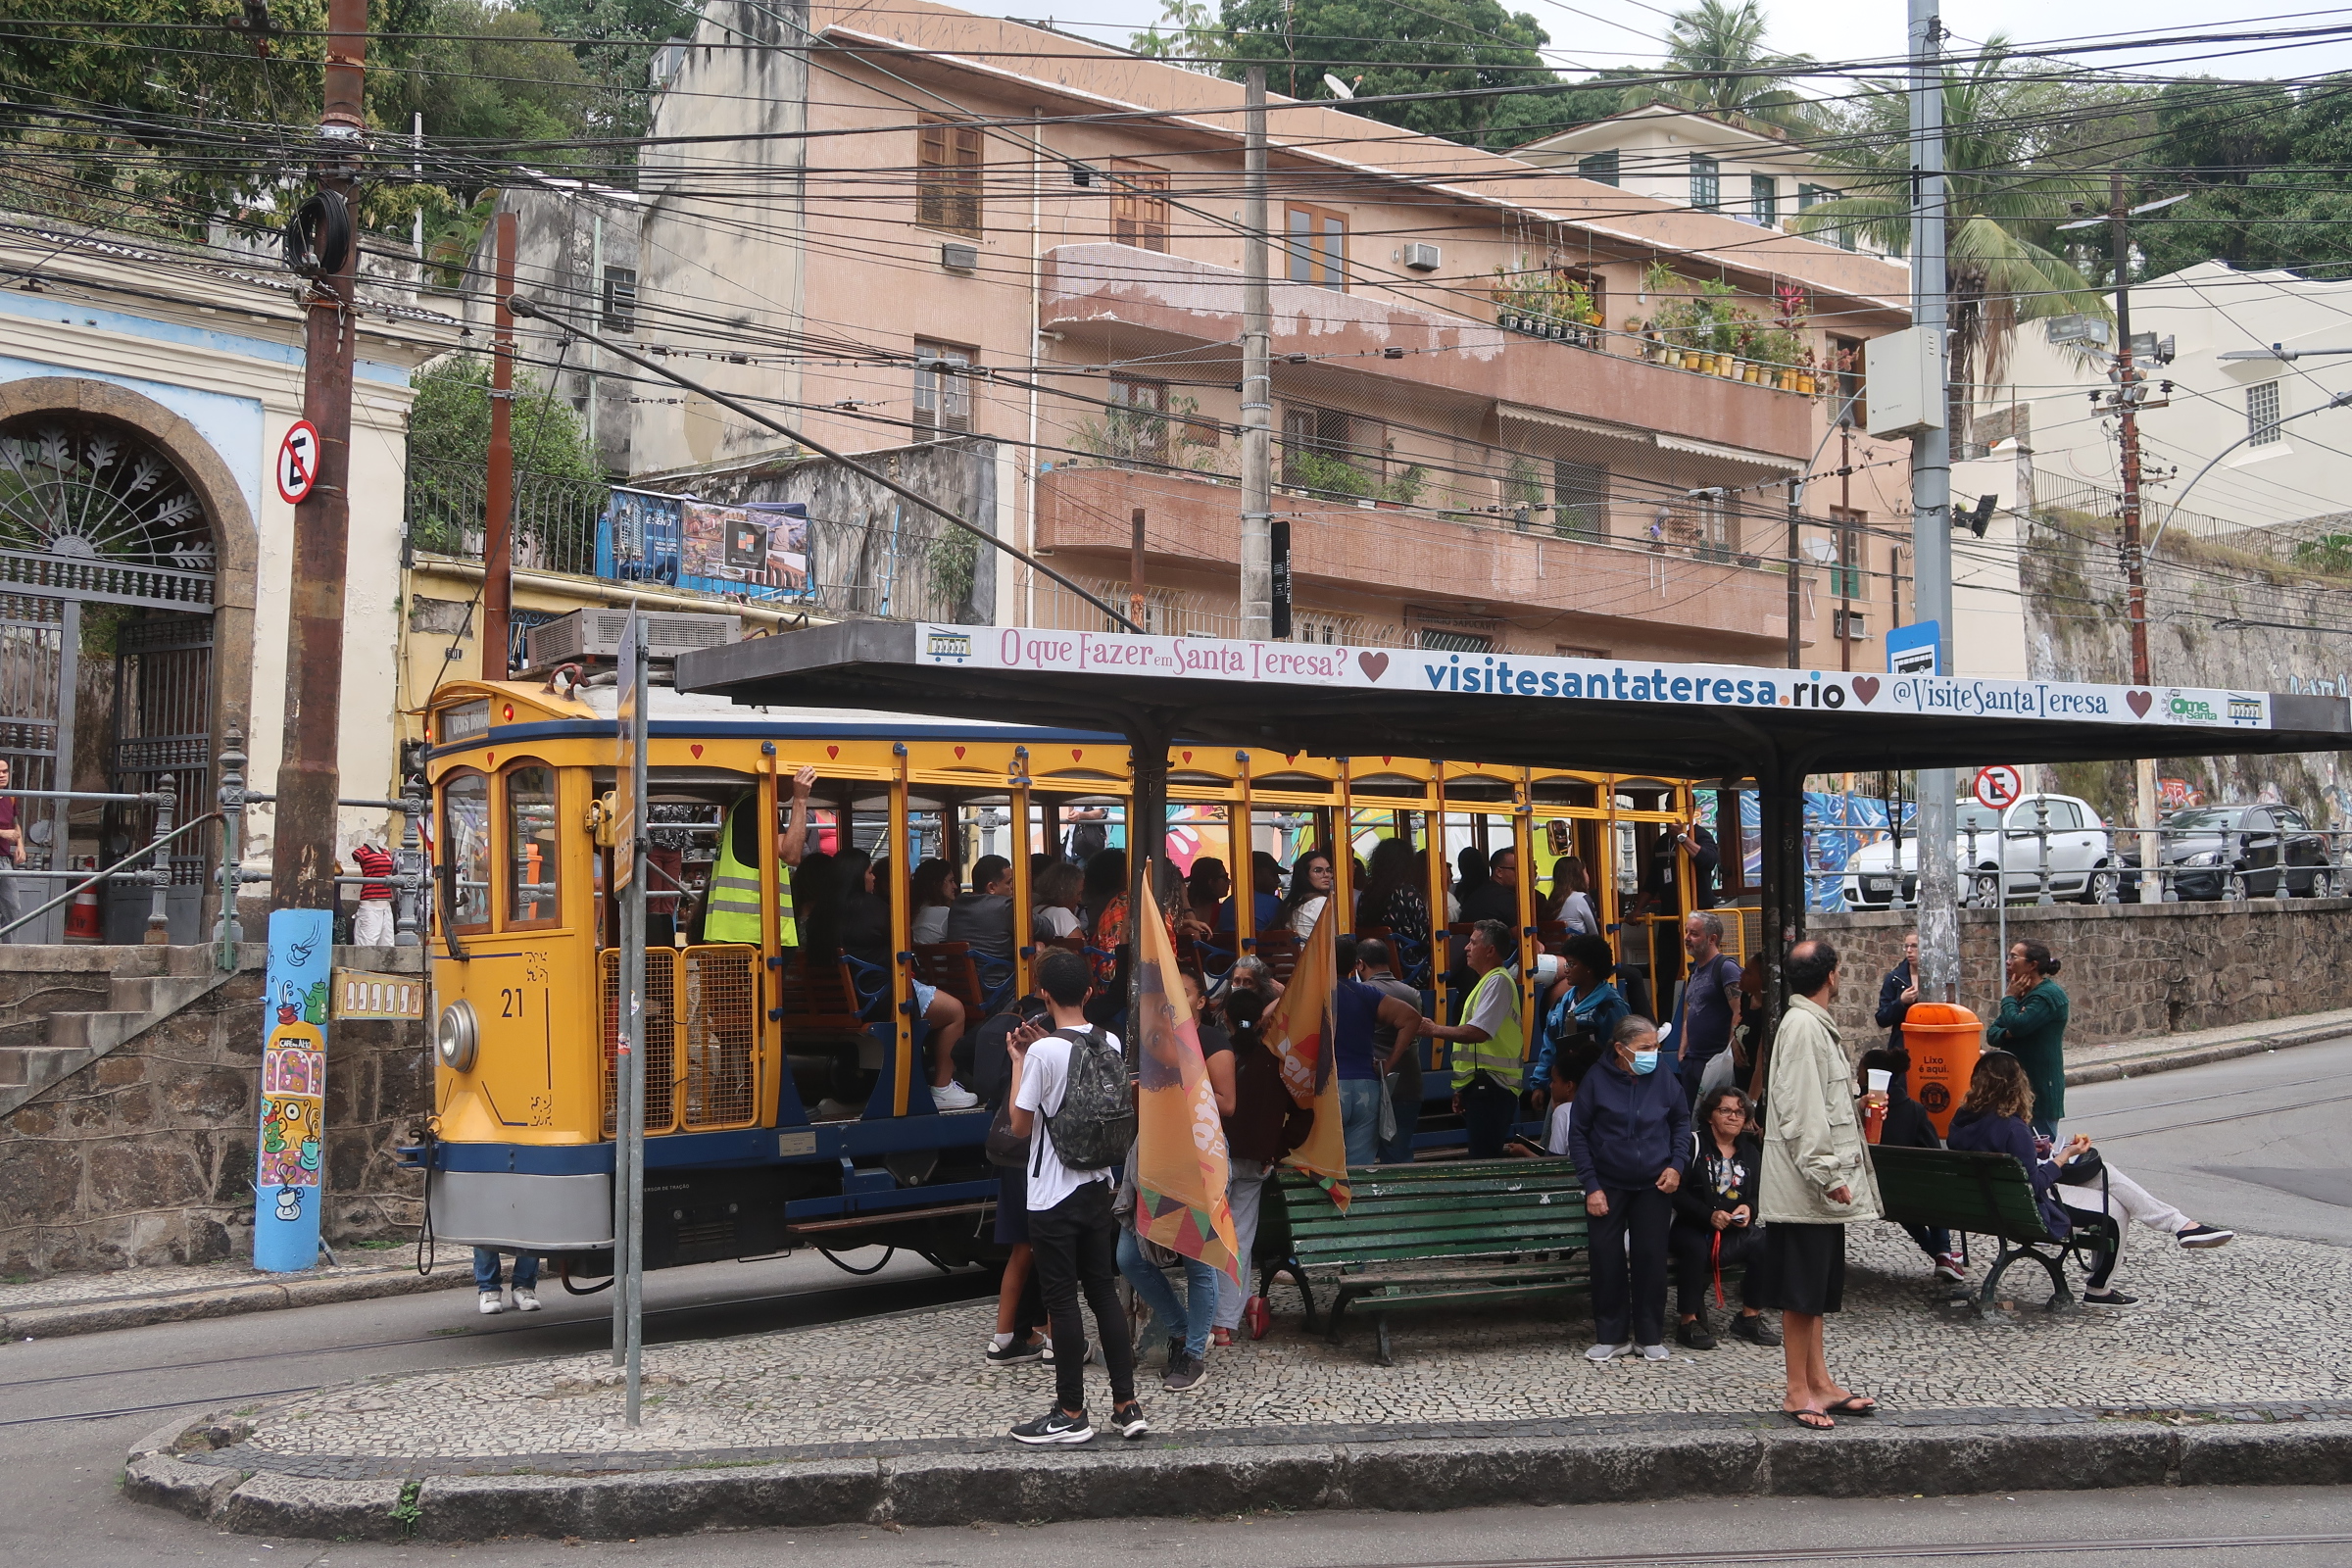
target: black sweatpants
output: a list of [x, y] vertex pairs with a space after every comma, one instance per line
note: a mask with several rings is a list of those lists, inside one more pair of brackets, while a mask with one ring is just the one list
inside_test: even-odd
[[1116, 1293], [1118, 1225], [1111, 1208], [1113, 1193], [1110, 1183], [1092, 1180], [1049, 1210], [1031, 1210], [1028, 1219], [1034, 1270], [1052, 1327], [1057, 1398], [1063, 1410], [1085, 1409], [1084, 1368], [1086, 1338], [1079, 1297], [1092, 1308], [1115, 1404], [1135, 1398], [1134, 1362], [1125, 1314]]
[[1708, 1227], [1678, 1220], [1671, 1230], [1670, 1245], [1676, 1267], [1679, 1315], [1698, 1314], [1711, 1298], [1717, 1260], [1713, 1250], [1716, 1236], [1722, 1237], [1720, 1266], [1725, 1270], [1743, 1269], [1738, 1288], [1741, 1306], [1751, 1308], [1762, 1306], [1763, 1232], [1757, 1226], [1728, 1227], [1719, 1233]]
[[1673, 1211], [1670, 1197], [1651, 1185], [1635, 1189], [1606, 1191], [1607, 1214], [1589, 1218], [1592, 1289], [1597, 1344], [1663, 1344], [1669, 1234]]

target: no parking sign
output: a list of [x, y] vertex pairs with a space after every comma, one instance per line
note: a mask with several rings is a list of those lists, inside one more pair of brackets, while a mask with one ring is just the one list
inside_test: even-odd
[[298, 505], [307, 498], [315, 486], [318, 474], [321, 442], [318, 428], [308, 419], [298, 419], [287, 431], [278, 450], [276, 461], [276, 483], [281, 499], [290, 505]]
[[1985, 808], [1998, 811], [2015, 803], [2024, 794], [2024, 783], [2019, 769], [2005, 763], [1981, 768], [1975, 776], [1974, 787], [1975, 799]]

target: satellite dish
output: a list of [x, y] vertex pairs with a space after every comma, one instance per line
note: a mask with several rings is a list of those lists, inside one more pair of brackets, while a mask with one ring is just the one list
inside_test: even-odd
[[1836, 546], [1831, 540], [1820, 538], [1813, 538], [1804, 541], [1802, 547], [1804, 554], [1817, 563], [1826, 564], [1834, 561], [1837, 555]]
[[1354, 98], [1354, 89], [1331, 73], [1325, 73], [1321, 80], [1335, 97], [1344, 101]]

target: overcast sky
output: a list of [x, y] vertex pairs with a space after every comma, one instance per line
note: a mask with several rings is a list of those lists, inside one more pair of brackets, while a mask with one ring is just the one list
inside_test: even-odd
[[[2132, 3], [2049, 4], [2044, 0], [1975, 0], [1947, 8], [1942, 17], [1958, 50], [2000, 30], [2020, 44], [2062, 44], [2080, 39], [2192, 32], [2275, 30], [2338, 25], [2352, 29], [2352, 10], [2295, 10], [2257, 3], [2236, 16], [2215, 0], [2135, 0]], [[1532, 13], [1550, 36], [1550, 55], [1563, 70], [1644, 64], [1658, 59], [1672, 0], [1653, 5], [1634, 0], [1505, 0], [1510, 9]], [[1773, 47], [1826, 61], [1877, 61], [1904, 51], [1907, 10], [1901, 0], [1776, 0], [1768, 6]], [[2237, 77], [2287, 76], [2352, 69], [2352, 30], [2345, 39], [2285, 47], [2274, 42], [2180, 45], [2145, 52], [2082, 56], [2104, 68], [2140, 70], [2163, 74], [2212, 74]], [[1100, 41], [1121, 44], [1154, 20], [1159, 0], [958, 0], [977, 12], [1049, 19]]]

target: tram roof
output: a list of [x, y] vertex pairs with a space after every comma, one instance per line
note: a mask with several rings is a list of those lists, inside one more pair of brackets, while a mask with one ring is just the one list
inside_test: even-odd
[[2049, 761], [2352, 750], [2352, 705], [2346, 698], [2222, 689], [2108, 686], [1988, 677], [1948, 677], [1108, 634], [899, 622], [845, 622], [680, 654], [674, 669], [679, 689], [753, 705], [829, 704], [1139, 734], [1152, 727], [1192, 742], [1358, 757], [1377, 752], [1495, 763], [1692, 776], [1758, 771], [1769, 762], [1805, 772]]
[[[722, 695], [678, 690], [657, 683], [651, 686], [651, 720], [661, 726], [681, 726], [694, 732], [738, 730], [757, 734], [873, 735], [897, 739], [999, 740], [1010, 744], [1068, 739], [1117, 743], [1119, 734], [1099, 725], [1085, 729], [847, 707], [815, 707], [795, 703], [739, 704]], [[576, 696], [600, 720], [612, 721], [617, 716], [618, 693], [613, 685], [579, 688]]]

